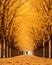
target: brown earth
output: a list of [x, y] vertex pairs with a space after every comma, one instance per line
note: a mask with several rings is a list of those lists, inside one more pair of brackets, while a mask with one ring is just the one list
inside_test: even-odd
[[45, 58], [33, 56], [27, 56], [21, 55], [23, 56], [18, 56], [10, 58], [8, 58], [0, 59], [0, 65], [52, 65], [52, 59]]

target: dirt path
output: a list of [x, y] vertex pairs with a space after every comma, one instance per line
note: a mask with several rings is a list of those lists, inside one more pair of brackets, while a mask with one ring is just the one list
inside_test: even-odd
[[0, 65], [52, 65], [52, 59], [42, 58], [34, 56], [18, 56], [11, 58], [5, 58], [7, 59], [3, 58], [5, 59], [0, 59]]

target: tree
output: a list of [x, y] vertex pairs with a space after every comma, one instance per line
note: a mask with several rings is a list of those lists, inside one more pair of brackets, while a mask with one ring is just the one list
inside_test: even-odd
[[[36, 6], [38, 7], [36, 7], [38, 11], [36, 11], [36, 16], [37, 14], [35, 21], [35, 25], [34, 23], [35, 27], [34, 26], [35, 30], [35, 34], [36, 34], [38, 35], [34, 37], [37, 37], [34, 39], [37, 39], [36, 44], [37, 42], [38, 46], [42, 44], [43, 43], [39, 44], [39, 40], [43, 39], [42, 40], [44, 43], [43, 45], [45, 46], [45, 42], [50, 40], [51, 34], [52, 34], [51, 30], [52, 26], [51, 16], [50, 11], [51, 13], [51, 8], [52, 4], [51, 6], [52, 1], [50, 0], [40, 0], [42, 1], [37, 1]], [[48, 30], [49, 27], [49, 32]], [[45, 52], [45, 48], [44, 51]], [[43, 54], [45, 55], [45, 53]], [[42, 41], [40, 41], [40, 42], [41, 42]], [[50, 50], [51, 50], [51, 49], [50, 48]]]
[[[10, 37], [13, 37], [13, 24], [16, 14], [17, 8], [21, 7], [20, 6], [19, 3], [20, 5], [20, 1], [15, 0], [17, 1], [11, 0], [12, 1], [6, 0], [2, 0], [0, 3], [2, 4], [0, 6], [1, 8], [0, 12], [1, 10], [0, 15], [0, 29], [1, 27], [0, 31], [2, 31], [0, 33], [2, 37], [0, 37], [2, 40], [1, 47], [2, 45], [2, 53], [1, 51], [2, 54], [1, 54], [3, 58], [3, 45], [5, 44], [5, 57], [7, 57], [7, 48], [8, 44], [10, 47], [10, 45], [12, 42], [11, 43], [12, 38]], [[17, 4], [19, 5], [16, 5]], [[9, 53], [9, 52], [8, 51], [8, 53]], [[9, 55], [8, 54], [8, 56], [9, 56]]]

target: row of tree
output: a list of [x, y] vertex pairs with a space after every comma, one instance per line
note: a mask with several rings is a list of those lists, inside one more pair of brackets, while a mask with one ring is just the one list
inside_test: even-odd
[[[7, 57], [7, 47], [8, 49], [8, 56], [10, 56], [11, 46], [13, 45], [14, 41], [13, 28], [14, 30], [13, 26], [13, 22], [16, 14], [16, 9], [18, 6], [18, 5], [14, 7], [13, 6], [14, 4], [17, 0], [16, 1], [12, 0], [11, 1], [7, 0], [1, 0], [3, 1], [0, 0], [0, 40], [1, 44], [0, 42], [1, 46], [1, 56], [2, 58], [4, 53], [3, 50], [4, 48], [5, 52], [5, 57]], [[14, 9], [11, 9], [12, 8]], [[5, 45], [5, 46], [4, 47], [4, 45]]]
[[[43, 45], [43, 55], [45, 57], [45, 44], [47, 42], [49, 43], [49, 57], [51, 57], [51, 43], [52, 43], [52, 14], [51, 13], [52, 12], [52, 1], [51, 0], [44, 0], [43, 1], [41, 0], [41, 1], [39, 1], [39, 2], [37, 1], [38, 2], [37, 5], [39, 6], [37, 8], [38, 10], [41, 10], [40, 13], [37, 12], [38, 14], [37, 16], [40, 16], [36, 20], [38, 19], [38, 27], [35, 27], [36, 30], [35, 30], [36, 31], [35, 34], [34, 34], [35, 36], [34, 37], [35, 37], [35, 42], [38, 47], [42, 46]], [[39, 3], [39, 4], [38, 4]], [[35, 35], [36, 34], [36, 35]]]
[[[25, 3], [26, 1], [25, 2], [21, 2], [21, 0], [9, 0], [11, 1], [7, 0], [1, 0], [3, 1], [0, 0], [0, 36], [1, 50], [1, 54], [2, 52], [1, 57], [3, 57], [3, 48], [5, 49], [5, 57], [7, 57], [7, 45], [11, 51], [11, 47], [14, 43], [14, 39], [16, 36], [15, 35], [15, 30], [16, 32], [15, 28], [15, 24], [14, 26], [15, 21], [14, 23], [16, 16], [16, 12], [17, 12], [19, 7]], [[37, 7], [37, 15], [35, 19], [36, 19], [37, 28], [34, 23], [34, 30], [33, 28], [34, 33], [33, 31], [34, 35], [34, 42], [37, 47], [40, 47], [38, 46], [42, 45], [42, 42], [44, 47], [45, 42], [48, 41], [48, 42], [52, 41], [52, 14], [51, 16], [52, 8], [52, 0], [39, 0], [41, 1], [35, 0], [36, 2], [33, 3], [37, 5], [36, 9]], [[5, 48], [4, 48], [4, 44], [5, 44]], [[9, 49], [8, 52], [9, 54]]]

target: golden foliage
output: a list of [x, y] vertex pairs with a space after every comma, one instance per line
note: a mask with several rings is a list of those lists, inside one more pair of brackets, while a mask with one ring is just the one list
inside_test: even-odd
[[[31, 51], [34, 49], [34, 46], [36, 49], [37, 43], [38, 45], [40, 40], [40, 44], [42, 39], [42, 42], [44, 38], [45, 39], [45, 41], [48, 37], [46, 39], [45, 38], [45, 34], [48, 36], [50, 34], [52, 34], [50, 30], [46, 30], [49, 29], [50, 24], [52, 28], [52, 13], [51, 15], [52, 11], [52, 1], [50, 0], [39, 0], [41, 1], [35, 0], [17, 0], [13, 1], [15, 0], [9, 0], [11, 1], [7, 0], [6, 1], [4, 5], [5, 6], [4, 13], [4, 23], [5, 21], [4, 26], [5, 26], [4, 29], [6, 27], [9, 33], [9, 29], [10, 31], [11, 29], [10, 34], [11, 35], [15, 34], [14, 35], [14, 39], [16, 48], [18, 46], [20, 50], [24, 51], [28, 51], [26, 50]], [[1, 12], [2, 14], [3, 12], [3, 5], [2, 5], [0, 10]], [[2, 0], [3, 4], [5, 0], [4, 1]], [[6, 32], [5, 35], [7, 32], [6, 30]]]

